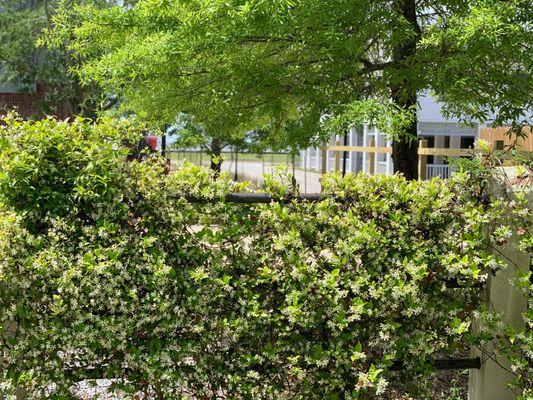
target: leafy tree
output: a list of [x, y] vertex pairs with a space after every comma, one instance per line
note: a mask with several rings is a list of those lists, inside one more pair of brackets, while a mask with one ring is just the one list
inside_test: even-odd
[[177, 137], [173, 144], [173, 148], [186, 148], [197, 147], [204, 151], [208, 152], [212, 157], [211, 162], [211, 169], [220, 174], [223, 161], [221, 155], [223, 150], [230, 146], [238, 151], [247, 151], [251, 153], [262, 154], [265, 150], [282, 151], [289, 151], [292, 155], [296, 155], [298, 151], [298, 146], [302, 147], [309, 144], [307, 140], [298, 145], [298, 139], [302, 140], [301, 131], [301, 125], [298, 121], [286, 125], [282, 135], [277, 135], [275, 131], [266, 129], [259, 129], [247, 131], [236, 131], [229, 134], [213, 134], [205, 130], [201, 124], [197, 122], [196, 117], [189, 115], [180, 115], [177, 122], [166, 132]]
[[[92, 6], [78, 7], [74, 23], [58, 23], [54, 37], [73, 38], [68, 47], [89, 60], [79, 71], [85, 82], [96, 82], [109, 92], [117, 93], [124, 101], [124, 107], [145, 118], [155, 121], [172, 121], [179, 111], [194, 115], [206, 131], [224, 135], [253, 128], [267, 131], [289, 142], [296, 137], [298, 143], [308, 143], [322, 129], [327, 131], [326, 117], [332, 117], [335, 126], [344, 128], [364, 118], [371, 123], [383, 118], [401, 122], [387, 129], [394, 136], [393, 153], [395, 169], [411, 179], [417, 176], [417, 149], [413, 139], [417, 134], [416, 119], [417, 93], [429, 89], [438, 99], [446, 102], [445, 112], [466, 119], [485, 119], [495, 112], [498, 122], [528, 123], [530, 116], [523, 113], [531, 108], [531, 31], [528, 27], [532, 12], [529, 2], [520, 0], [259, 0], [167, 1], [141, 0], [134, 7], [103, 9]], [[298, 136], [286, 137], [287, 127], [298, 121]]]
[[[53, 20], [57, 8], [61, 5], [64, 9], [75, 4], [82, 4], [84, 0], [76, 0], [64, 2], [60, 0], [0, 0], [0, 64], [0, 83], [18, 86], [25, 90], [30, 90], [32, 85], [36, 84], [44, 89], [40, 104], [40, 111], [44, 114], [54, 113], [64, 109], [71, 115], [79, 114], [94, 117], [96, 110], [100, 108], [101, 93], [95, 85], [82, 85], [78, 76], [72, 71], [82, 60], [66, 48], [63, 43], [58, 43], [52, 48], [44, 43], [42, 39], [45, 31], [53, 27]], [[110, 1], [90, 1], [92, 7], [101, 7], [115, 5], [120, 2]], [[115, 103], [112, 100], [103, 104], [108, 107]]]
[[0, 22], [2, 29], [0, 33], [0, 56], [1, 74], [0, 78], [4, 84], [12, 84], [18, 86], [23, 90], [30, 90], [31, 85], [35, 84], [46, 89], [39, 105], [42, 113], [52, 113], [60, 110], [64, 107], [69, 114], [79, 113], [84, 95], [89, 89], [81, 87], [75, 75], [69, 72], [69, 67], [74, 63], [68, 52], [64, 49], [59, 48], [52, 50], [39, 47], [37, 42], [45, 29], [51, 25], [52, 6], [49, 1], [24, 2], [13, 0], [4, 0], [1, 7]]
[[178, 118], [178, 122], [174, 124], [168, 133], [177, 137], [173, 144], [174, 148], [185, 148], [198, 147], [203, 151], [207, 151], [211, 156], [211, 163], [210, 168], [218, 174], [221, 172], [222, 164], [223, 160], [222, 155], [222, 151], [229, 146], [233, 146], [242, 150], [246, 147], [246, 139], [250, 137], [246, 132], [235, 133], [231, 135], [226, 135], [214, 134], [205, 130], [202, 125], [197, 122], [195, 117], [190, 115], [181, 114]]

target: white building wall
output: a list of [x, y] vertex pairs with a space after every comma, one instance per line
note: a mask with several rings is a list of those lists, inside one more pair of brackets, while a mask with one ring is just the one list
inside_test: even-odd
[[[446, 119], [442, 114], [442, 107], [427, 94], [420, 94], [419, 99], [418, 122], [418, 136], [432, 137], [434, 142], [433, 147], [446, 148], [447, 137], [449, 137], [449, 148], [461, 148], [461, 137], [469, 137], [477, 140], [479, 126], [470, 127], [461, 125], [457, 119]], [[365, 125], [359, 128], [355, 127], [350, 129], [348, 145], [353, 146], [370, 146], [373, 138], [376, 147], [391, 147], [392, 141], [383, 133], [378, 131], [375, 127]], [[353, 173], [370, 171], [370, 154], [366, 152], [349, 152], [346, 170]], [[392, 175], [394, 168], [391, 153], [375, 153], [374, 162], [374, 172]], [[335, 152], [328, 150], [328, 171], [335, 171]], [[338, 144], [343, 145], [343, 136], [331, 136], [330, 145]], [[432, 164], [445, 166], [445, 161], [443, 157], [435, 156]], [[311, 162], [308, 168], [317, 171], [321, 171], [321, 162]], [[341, 152], [339, 170], [342, 170], [342, 160], [343, 154]], [[315, 149], [308, 149], [304, 152], [310, 152], [314, 155]]]

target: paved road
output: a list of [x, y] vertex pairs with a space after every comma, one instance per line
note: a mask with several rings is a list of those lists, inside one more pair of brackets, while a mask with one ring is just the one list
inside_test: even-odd
[[[239, 161], [237, 170], [238, 172], [238, 179], [261, 183], [263, 179], [262, 176], [265, 174], [271, 174], [274, 168], [282, 164], [263, 163], [260, 161]], [[321, 191], [320, 174], [316, 172], [306, 171], [296, 168], [295, 171], [295, 177], [300, 186], [301, 193], [318, 193]], [[235, 164], [230, 160], [225, 160], [222, 164], [222, 170], [229, 172], [233, 175], [235, 171]], [[289, 171], [292, 171], [292, 166], [288, 165]], [[208, 166], [205, 162], [204, 165]]]
[[[271, 174], [274, 168], [282, 164], [274, 164], [251, 161], [238, 162], [238, 179], [247, 180], [261, 182], [263, 174]], [[296, 168], [295, 171], [295, 177], [300, 186], [300, 191], [303, 193], [317, 193], [321, 191], [320, 178], [320, 174], [315, 172], [306, 171]], [[227, 161], [222, 164], [222, 170], [231, 172], [233, 174], [235, 170], [235, 164], [230, 161]], [[290, 172], [292, 172], [292, 166], [288, 166]]]

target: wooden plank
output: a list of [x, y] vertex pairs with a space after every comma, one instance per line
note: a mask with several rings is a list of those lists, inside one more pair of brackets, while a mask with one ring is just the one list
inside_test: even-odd
[[357, 152], [378, 153], [392, 153], [392, 147], [379, 147], [357, 146], [348, 146], [336, 145], [334, 146], [325, 146], [327, 150], [331, 151], [342, 152], [346, 151], [349, 152]]
[[451, 156], [455, 157], [462, 156], [471, 156], [477, 152], [479, 152], [479, 149], [461, 149], [439, 148], [418, 148], [418, 154], [428, 156], [426, 155], [443, 156]]
[[[340, 167], [340, 153], [336, 151], [334, 154], [334, 171], [337, 172], [339, 171]], [[339, 145], [339, 140], [336, 140], [336, 146], [334, 147], [338, 147]]]
[[[375, 169], [376, 153], [374, 152], [370, 152], [369, 157], [369, 174], [371, 175], [375, 175]], [[376, 149], [375, 148], [375, 139], [373, 138], [371, 138], [370, 143], [370, 148]]]
[[328, 157], [327, 146], [322, 146], [321, 149], [321, 174], [323, 175], [327, 173], [327, 159]]
[[488, 127], [484, 128], [481, 128], [479, 132], [479, 139], [486, 141], [495, 149], [495, 141], [502, 141], [505, 148], [515, 144], [517, 149], [523, 151], [533, 151], [533, 135], [531, 127], [523, 127], [524, 137], [516, 138], [516, 135], [509, 135], [508, 133], [511, 127], [503, 127], [493, 128]]
[[[426, 148], [422, 149], [419, 149], [418, 154], [423, 155], [451, 156], [470, 156], [479, 151], [479, 149], [467, 149], [433, 148]], [[379, 147], [357, 146], [325, 146], [321, 148], [331, 151], [339, 152], [344, 151], [364, 152], [371, 153], [392, 153], [392, 147]]]
[[425, 181], [427, 177], [426, 170], [427, 160], [427, 156], [420, 152], [423, 150], [427, 149], [428, 141], [426, 140], [421, 140], [419, 141], [418, 162], [418, 174], [419, 180]]

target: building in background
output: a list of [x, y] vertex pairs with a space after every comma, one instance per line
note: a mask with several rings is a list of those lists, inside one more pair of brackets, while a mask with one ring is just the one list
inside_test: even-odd
[[[0, 116], [5, 114], [10, 111], [16, 111], [22, 117], [26, 119], [43, 117], [45, 115], [42, 111], [41, 102], [45, 101], [46, 93], [46, 89], [40, 84], [35, 83], [28, 86], [4, 85], [0, 84]], [[58, 108], [49, 114], [61, 119], [69, 118], [71, 114], [66, 106]]]
[[525, 128], [523, 131], [527, 136], [520, 137], [510, 136], [508, 133], [508, 127], [503, 127], [497, 128], [481, 127], [479, 133], [479, 139], [487, 142], [491, 144], [495, 150], [502, 150], [513, 146], [521, 150], [533, 152], [533, 136], [531, 127]]
[[[460, 123], [458, 119], [447, 119], [443, 116], [441, 106], [428, 95], [419, 96], [418, 127], [418, 139], [427, 140], [427, 148], [454, 149], [472, 149], [479, 138], [489, 141], [496, 148], [511, 144], [509, 138], [503, 134], [507, 130], [503, 127], [496, 137], [493, 129], [487, 128], [487, 124], [476, 124], [472, 126], [466, 126]], [[385, 134], [373, 126], [365, 125], [357, 127], [352, 127], [346, 137], [339, 135], [331, 136], [328, 146], [374, 147], [376, 152], [360, 151], [350, 151], [345, 153], [331, 150], [327, 151], [326, 172], [337, 170], [355, 173], [362, 172], [392, 175], [394, 170], [391, 152], [392, 141]], [[427, 155], [426, 178], [438, 177], [449, 178], [451, 169], [447, 162], [446, 157]], [[318, 171], [322, 171], [322, 151], [318, 148], [309, 148], [301, 152], [300, 163], [302, 168]], [[528, 150], [533, 150], [533, 138], [530, 134], [527, 140], [518, 142]]]
[[43, 117], [49, 114], [63, 119], [73, 115], [72, 107], [67, 104], [63, 91], [65, 87], [71, 90], [69, 77], [65, 73], [67, 67], [60, 65], [57, 61], [58, 57], [50, 57], [47, 50], [36, 45], [37, 40], [47, 26], [47, 21], [50, 3], [36, 0], [10, 0], [0, 2], [0, 27], [2, 40], [0, 44], [0, 116], [10, 111], [15, 111], [26, 119]]
[[[0, 115], [12, 110], [16, 110], [23, 118], [28, 118], [35, 114], [37, 114], [39, 110], [39, 96], [37, 93], [37, 89], [36, 84], [25, 87], [21, 85], [5, 84], [0, 83]], [[0, 66], [0, 76], [2, 73], [2, 69]]]

